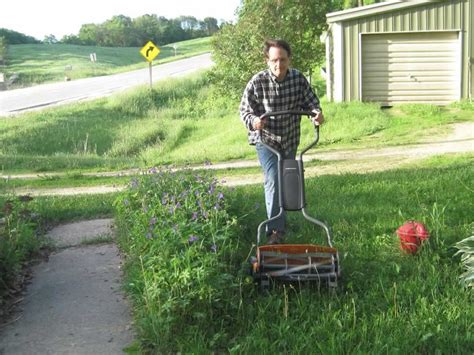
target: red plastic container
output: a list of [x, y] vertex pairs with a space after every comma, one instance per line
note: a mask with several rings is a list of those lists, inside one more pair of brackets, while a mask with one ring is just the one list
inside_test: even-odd
[[408, 221], [397, 229], [396, 233], [400, 239], [400, 243], [401, 249], [411, 254], [415, 254], [422, 243], [424, 241], [429, 238], [429, 234], [426, 228], [422, 223], [414, 221]]

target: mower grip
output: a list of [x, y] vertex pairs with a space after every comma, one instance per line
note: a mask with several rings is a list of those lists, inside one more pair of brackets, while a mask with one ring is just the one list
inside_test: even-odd
[[[293, 110], [286, 110], [282, 111], [267, 112], [258, 117], [261, 119], [265, 119], [272, 116], [278, 116], [287, 114], [298, 115], [304, 115], [312, 117], [315, 116], [315, 112], [311, 111]], [[303, 149], [303, 153], [304, 153], [313, 147], [313, 146], [317, 144], [319, 140], [319, 124], [314, 124], [315, 130], [315, 139], [312, 144], [311, 144], [307, 147]], [[262, 137], [262, 129], [259, 129], [257, 133], [259, 137]]]

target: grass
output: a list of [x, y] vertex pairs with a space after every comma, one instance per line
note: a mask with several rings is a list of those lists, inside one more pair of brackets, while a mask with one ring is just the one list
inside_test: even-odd
[[[86, 46], [62, 44], [22, 44], [8, 46], [8, 52], [6, 72], [7, 76], [16, 73], [20, 76], [12, 88], [22, 87], [56, 81], [63, 81], [66, 75], [73, 80], [81, 78], [111, 74], [145, 68], [149, 65], [139, 52], [140, 48], [123, 48]], [[153, 64], [158, 64], [185, 58], [210, 51], [210, 38], [200, 38], [176, 43], [177, 49], [176, 55], [172, 44], [161, 46], [157, 43], [160, 48], [160, 52]], [[90, 53], [96, 53], [97, 63], [90, 62]]]
[[56, 175], [43, 175], [39, 174], [36, 178], [28, 179], [4, 179], [0, 180], [0, 192], [21, 188], [29, 189], [34, 188], [57, 188], [76, 187], [99, 186], [124, 186], [129, 182], [130, 178], [129, 176], [116, 176], [110, 177], [90, 176], [79, 174], [65, 174], [64, 176]]
[[107, 218], [112, 216], [113, 212], [113, 202], [117, 194], [100, 194], [94, 195], [67, 196], [51, 196], [35, 197], [32, 202], [32, 206], [41, 217], [45, 224], [49, 226], [56, 225], [67, 222], [99, 218]]
[[[70, 221], [111, 216], [116, 213], [122, 237], [121, 246], [128, 260], [127, 287], [134, 301], [136, 320], [139, 335], [138, 350], [159, 352], [302, 353], [470, 353], [474, 352], [472, 295], [457, 283], [462, 270], [452, 245], [472, 234], [473, 190], [472, 154], [431, 158], [406, 168], [381, 173], [330, 175], [308, 180], [306, 186], [310, 213], [324, 220], [332, 227], [335, 245], [340, 249], [343, 277], [341, 285], [335, 295], [318, 288], [277, 285], [268, 296], [259, 294], [246, 273], [246, 257], [253, 254], [257, 224], [265, 217], [262, 185], [222, 189], [203, 171], [181, 178], [179, 174], [154, 181], [155, 174], [135, 177], [126, 193], [114, 194], [34, 198], [29, 204], [46, 227]], [[83, 174], [90, 172], [152, 166], [172, 163], [180, 165], [255, 158], [254, 149], [246, 144], [246, 132], [238, 118], [238, 103], [215, 92], [204, 74], [161, 83], [151, 91], [144, 87], [104, 99], [24, 114], [0, 121], [0, 163], [4, 174], [34, 172], [41, 177], [30, 181], [11, 180], [0, 184], [0, 204], [5, 202], [10, 187], [92, 186], [98, 184], [124, 184], [124, 178], [92, 177]], [[321, 131], [321, 150], [408, 144], [442, 134], [449, 122], [472, 121], [473, 103], [462, 102], [441, 108], [424, 105], [409, 105], [383, 111], [374, 105], [359, 103], [323, 103], [327, 120]], [[433, 236], [417, 256], [401, 254], [393, 231], [409, 219], [424, 221]], [[289, 215], [289, 241], [325, 243], [323, 234], [309, 226], [298, 215]], [[303, 145], [313, 138], [312, 127], [303, 125]], [[234, 175], [259, 173], [259, 168], [231, 171]], [[64, 172], [62, 177], [47, 177], [47, 172]]]
[[[210, 192], [209, 181], [188, 176], [159, 174], [157, 179], [152, 175], [136, 181], [131, 189], [120, 196], [116, 203], [123, 250], [127, 256], [127, 287], [134, 302], [139, 341], [135, 350], [146, 352], [311, 353], [470, 353], [474, 350], [472, 300], [472, 293], [460, 285], [458, 278], [462, 271], [453, 244], [472, 234], [472, 205], [474, 172], [471, 159], [456, 157], [430, 161], [420, 169], [405, 168], [382, 173], [333, 175], [308, 180], [306, 187], [309, 213], [327, 222], [332, 227], [334, 242], [340, 252], [343, 276], [340, 286], [334, 294], [316, 287], [278, 284], [267, 294], [258, 293], [251, 279], [245, 275], [247, 256], [253, 254], [257, 225], [264, 217], [263, 188], [252, 186], [221, 190], [218, 186]], [[412, 219], [425, 223], [432, 236], [415, 257], [401, 252], [394, 232], [404, 221]], [[216, 195], [219, 190], [223, 192], [225, 207], [223, 219], [210, 231], [198, 229], [214, 221], [203, 218], [197, 225], [191, 212], [199, 205], [183, 196]], [[291, 241], [324, 243], [324, 235], [296, 214], [290, 214], [287, 238]], [[196, 234], [204, 244], [217, 240], [217, 253], [215, 257], [204, 248], [187, 243], [189, 233]], [[173, 206], [180, 202], [180, 213], [175, 209], [168, 211], [171, 192], [174, 197]], [[172, 219], [158, 218], [161, 213], [173, 213]], [[192, 189], [202, 189], [200, 194], [182, 194]], [[155, 215], [160, 222], [155, 230]]]
[[115, 238], [113, 236], [109, 235], [102, 235], [104, 236], [99, 236], [95, 238], [91, 239], [86, 239], [80, 242], [80, 245], [83, 246], [87, 246], [105, 244], [109, 244], [114, 242], [115, 240]]
[[[11, 119], [0, 120], [0, 165], [4, 174], [31, 171], [38, 173], [56, 171], [80, 172], [112, 170], [170, 164], [202, 164], [206, 161], [218, 162], [239, 159], [255, 159], [254, 149], [246, 144], [246, 132], [238, 117], [238, 103], [216, 92], [209, 83], [205, 74], [201, 73], [187, 78], [161, 82], [151, 91], [145, 86], [108, 98], [18, 115]], [[327, 122], [321, 130], [320, 149], [397, 145], [406, 144], [443, 134], [447, 123], [472, 120], [472, 104], [465, 103], [461, 105], [442, 108], [424, 105], [407, 105], [400, 109], [382, 110], [374, 104], [355, 103], [323, 103]], [[309, 124], [303, 125], [302, 144], [307, 144], [314, 136]]]

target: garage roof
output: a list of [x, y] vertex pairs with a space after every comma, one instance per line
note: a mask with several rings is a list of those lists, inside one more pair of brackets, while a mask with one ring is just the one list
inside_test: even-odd
[[385, 2], [359, 7], [327, 14], [327, 22], [330, 23], [343, 21], [383, 13], [407, 8], [429, 3], [435, 3], [442, 2], [442, 0], [412, 0], [408, 1], [398, 0], [391, 0]]

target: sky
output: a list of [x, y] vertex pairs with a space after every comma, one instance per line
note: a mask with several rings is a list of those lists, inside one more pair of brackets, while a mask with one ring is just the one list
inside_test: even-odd
[[235, 12], [241, 0], [108, 0], [2, 0], [0, 7], [0, 28], [6, 28], [43, 40], [45, 35], [54, 34], [58, 40], [66, 35], [79, 33], [81, 25], [88, 23], [94, 23], [99, 24], [116, 15], [123, 15], [133, 18], [147, 14], [155, 14], [170, 19], [182, 16], [193, 16], [201, 21], [206, 17], [213, 17], [218, 20], [235, 21]]

